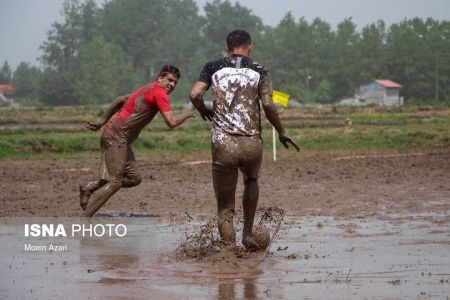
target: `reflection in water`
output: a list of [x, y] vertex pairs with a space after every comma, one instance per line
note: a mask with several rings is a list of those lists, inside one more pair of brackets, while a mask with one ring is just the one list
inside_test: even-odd
[[237, 299], [257, 299], [257, 289], [256, 282], [259, 277], [263, 272], [257, 265], [256, 268], [248, 269], [242, 272], [236, 272], [239, 276], [239, 278], [235, 278], [219, 279], [217, 300]]
[[[81, 249], [86, 249], [80, 252], [80, 262], [85, 265], [93, 265], [89, 272], [102, 271], [112, 271], [116, 272], [122, 270], [137, 268], [140, 258], [136, 255], [128, 255], [118, 254], [114, 252], [108, 251], [108, 242], [100, 239], [80, 239], [80, 243]], [[123, 282], [114, 280], [106, 281], [103, 280], [103, 283], [107, 283], [114, 284]]]
[[219, 283], [218, 290], [218, 295], [217, 299], [221, 300], [230, 299], [234, 299], [236, 298], [236, 294], [235, 289], [236, 284], [235, 280], [232, 280], [232, 283]]
[[98, 262], [98, 263], [101, 269], [104, 270], [114, 270], [121, 269], [136, 268], [136, 265], [137, 267], [139, 261], [139, 257], [135, 256], [121, 255], [101, 255], [93, 258]]
[[[285, 220], [289, 228], [274, 244], [268, 257], [251, 256], [238, 258], [233, 256], [205, 263], [189, 261], [181, 262], [172, 260], [170, 255], [184, 237], [185, 227], [179, 226], [173, 231], [161, 226], [158, 240], [139, 240], [130, 245], [143, 249], [137, 252], [118, 244], [113, 250], [111, 244], [98, 241], [71, 240], [70, 251], [62, 253], [35, 253], [23, 252], [24, 242], [16, 237], [23, 235], [23, 225], [0, 224], [0, 299], [145, 299], [150, 297], [156, 299], [257, 299], [269, 296], [273, 299], [365, 299], [379, 298], [386, 299], [445, 299], [450, 294], [449, 275], [450, 262], [448, 258], [450, 223], [450, 210], [446, 209], [438, 213], [427, 212], [413, 215], [390, 215], [393, 219], [381, 220], [373, 218], [343, 220], [332, 217], [292, 217]], [[161, 220], [155, 218], [154, 223], [162, 224]], [[111, 254], [117, 248], [121, 254]]]
[[[232, 299], [257, 299], [257, 289], [254, 278], [250, 278], [242, 281], [240, 280], [231, 280], [231, 282], [227, 282], [219, 283], [218, 290], [218, 295], [217, 299], [221, 300]], [[239, 295], [240, 289], [243, 285], [243, 297]]]

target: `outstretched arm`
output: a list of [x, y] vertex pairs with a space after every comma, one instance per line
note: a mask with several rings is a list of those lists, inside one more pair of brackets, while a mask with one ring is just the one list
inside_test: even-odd
[[207, 120], [212, 121], [213, 115], [213, 111], [206, 108], [205, 104], [203, 100], [203, 96], [204, 92], [208, 89], [208, 85], [204, 82], [200, 81], [197, 81], [194, 85], [191, 92], [190, 97], [190, 99], [194, 107], [198, 110], [200, 114], [203, 119], [204, 120], [209, 119]]
[[131, 95], [131, 94], [128, 95], [120, 96], [114, 100], [108, 108], [104, 115], [101, 118], [99, 122], [89, 122], [84, 126], [87, 128], [93, 131], [95, 131], [99, 129], [108, 122], [109, 119], [122, 108], [124, 104]]
[[192, 112], [189, 110], [184, 110], [177, 116], [173, 115], [173, 111], [169, 111], [161, 112], [161, 114], [167, 125], [171, 128], [177, 127], [177, 126], [181, 124], [187, 119], [194, 116]]
[[285, 148], [288, 148], [288, 144], [291, 144], [298, 151], [300, 151], [300, 147], [288, 136], [286, 134], [284, 129], [282, 125], [276, 108], [273, 102], [272, 97], [268, 94], [261, 96], [261, 100], [264, 111], [267, 118], [277, 131], [279, 135], [279, 139]]

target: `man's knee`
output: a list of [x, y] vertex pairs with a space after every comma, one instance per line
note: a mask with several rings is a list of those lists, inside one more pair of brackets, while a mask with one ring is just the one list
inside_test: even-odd
[[248, 185], [249, 184], [258, 184], [258, 177], [257, 175], [255, 176], [244, 176], [243, 181], [244, 179], [244, 184]]
[[139, 185], [142, 181], [142, 176], [141, 175], [137, 175], [135, 178], [136, 185]]
[[132, 176], [127, 176], [123, 178], [123, 187], [127, 188], [132, 187], [139, 185], [142, 181], [142, 176], [139, 174], [135, 174]]
[[123, 180], [117, 179], [113, 179], [109, 181], [108, 181], [106, 185], [112, 190], [118, 190], [123, 186], [122, 181]]
[[131, 179], [131, 180], [134, 185], [135, 186], [139, 185], [142, 181], [142, 176], [139, 174], [135, 174]]

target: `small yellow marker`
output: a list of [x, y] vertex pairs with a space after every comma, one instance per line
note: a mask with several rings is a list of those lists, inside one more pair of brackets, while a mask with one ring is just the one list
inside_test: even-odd
[[273, 90], [273, 95], [272, 97], [273, 101], [278, 103], [284, 107], [287, 107], [290, 95], [281, 92], [276, 90]]
[[[272, 98], [274, 102], [278, 103], [284, 107], [287, 107], [290, 95], [281, 92], [276, 90], [273, 90], [273, 93]], [[272, 135], [273, 149], [273, 161], [276, 161], [276, 136], [275, 129], [273, 126], [272, 129], [273, 137]]]

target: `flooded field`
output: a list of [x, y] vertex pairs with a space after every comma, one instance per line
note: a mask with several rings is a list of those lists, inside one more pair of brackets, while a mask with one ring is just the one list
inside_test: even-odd
[[[217, 214], [211, 179], [210, 153], [205, 152], [186, 154], [164, 154], [137, 158], [143, 174], [143, 183], [138, 187], [119, 191], [99, 212], [99, 217], [111, 217], [117, 222], [137, 222], [130, 241], [116, 245], [109, 242], [73, 238], [67, 241], [69, 251], [48, 253], [24, 251], [24, 222], [31, 222], [35, 218], [76, 218], [81, 214], [77, 186], [97, 176], [98, 159], [83, 157], [0, 161], [1, 188], [0, 235], [0, 299], [450, 299], [450, 182], [448, 178], [450, 167], [450, 152], [437, 152], [333, 154], [318, 152], [304, 154], [299, 157], [287, 156], [274, 163], [270, 159], [270, 153], [266, 153], [261, 172], [259, 208], [279, 207], [287, 213], [268, 253], [251, 254], [240, 251], [219, 251], [221, 247], [212, 247], [202, 256], [188, 255], [180, 250], [187, 237], [197, 234]], [[240, 181], [237, 191], [236, 210], [242, 210], [239, 196], [243, 191]]]
[[[436, 213], [426, 213], [410, 215], [387, 215], [382, 218], [345, 219], [328, 216], [286, 216], [278, 233], [268, 253], [244, 253], [222, 252], [212, 253], [200, 259], [189, 259], [175, 252], [189, 234], [197, 232], [207, 221], [206, 216], [194, 216], [192, 221], [181, 215], [170, 219], [161, 217], [141, 218], [142, 229], [155, 237], [148, 245], [131, 245], [145, 251], [135, 251], [130, 248], [129, 254], [104, 254], [102, 248], [87, 244], [80, 240], [74, 241], [77, 250], [64, 253], [32, 253], [21, 251], [6, 254], [4, 249], [0, 258], [0, 298], [5, 299], [174, 299], [247, 299], [259, 298], [296, 299], [450, 299], [450, 225], [448, 221], [449, 210]], [[2, 245], [9, 244], [12, 251], [14, 246], [23, 247], [13, 234], [14, 228], [2, 225], [0, 239]], [[116, 217], [117, 222], [124, 217]]]

